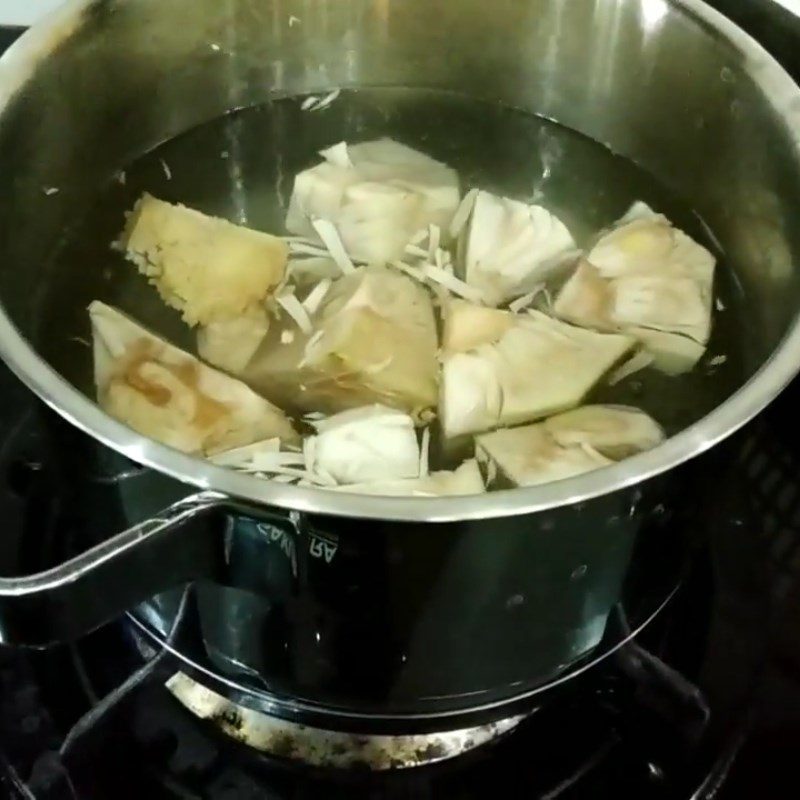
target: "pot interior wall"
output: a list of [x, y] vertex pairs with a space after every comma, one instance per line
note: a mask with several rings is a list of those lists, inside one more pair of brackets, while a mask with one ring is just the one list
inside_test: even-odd
[[[751, 373], [777, 345], [794, 318], [798, 288], [793, 263], [800, 244], [800, 230], [790, 222], [800, 208], [800, 177], [794, 141], [759, 85], [760, 65], [687, 10], [660, 0], [618, 1], [500, 0], [489, 8], [479, 1], [303, 0], [96, 0], [66, 24], [42, 46], [48, 54], [0, 118], [0, 171], [7, 189], [0, 196], [0, 298], [18, 327], [37, 345], [54, 338], [53, 310], [42, 313], [52, 265], [49, 256], [65, 230], [119, 167], [160, 142], [231, 109], [286, 95], [338, 86], [405, 86], [443, 88], [518, 107], [552, 118], [587, 135], [645, 167], [699, 212], [715, 233], [748, 298], [747, 373]], [[98, 280], [104, 264], [80, 264], [70, 282], [79, 293]]]

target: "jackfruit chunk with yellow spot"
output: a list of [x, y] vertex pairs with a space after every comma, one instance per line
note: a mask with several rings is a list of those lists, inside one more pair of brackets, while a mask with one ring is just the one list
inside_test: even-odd
[[642, 203], [637, 203], [617, 224], [615, 228], [601, 238], [579, 265], [559, 293], [555, 303], [555, 311], [558, 316], [572, 323], [601, 330], [620, 330], [635, 336], [654, 357], [654, 366], [667, 373], [676, 374], [690, 370], [703, 353], [709, 340], [711, 328], [715, 259], [710, 252]]
[[181, 205], [173, 205], [145, 193], [131, 212], [118, 244], [127, 256], [158, 290], [165, 302], [180, 311], [188, 325], [206, 325], [239, 317], [260, 306], [284, 278], [288, 256], [288, 246], [278, 237], [237, 225], [223, 219], [211, 217]]
[[298, 437], [291, 423], [282, 411], [241, 382], [205, 365], [193, 356], [175, 347], [138, 324], [117, 309], [95, 300], [88, 308], [93, 330], [95, 380], [98, 403], [109, 414], [143, 435], [190, 454], [209, 455], [262, 440], [276, 438], [287, 444], [298, 443]]

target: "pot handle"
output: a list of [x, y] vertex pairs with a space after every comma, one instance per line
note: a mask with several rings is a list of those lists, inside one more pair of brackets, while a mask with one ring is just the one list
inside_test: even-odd
[[201, 492], [186, 497], [145, 521], [122, 532], [64, 563], [40, 573], [16, 577], [0, 578], [0, 644], [40, 647], [76, 638], [96, 628], [140, 602], [162, 591], [202, 577], [211, 577], [218, 573], [224, 563], [224, 525], [221, 517], [232, 502], [226, 496], [213, 492]]

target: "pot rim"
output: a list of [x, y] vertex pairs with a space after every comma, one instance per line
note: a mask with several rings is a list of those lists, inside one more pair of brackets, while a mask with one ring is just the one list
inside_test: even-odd
[[[427, 498], [405, 498], [359, 495], [286, 485], [235, 472], [180, 452], [142, 436], [112, 418], [46, 363], [22, 336], [0, 304], [0, 355], [15, 374], [51, 408], [84, 432], [127, 457], [188, 484], [243, 500], [303, 512], [357, 518], [417, 522], [439, 522], [493, 518], [538, 512], [585, 501], [639, 484], [696, 457], [736, 431], [764, 409], [800, 370], [800, 325], [796, 319], [776, 350], [744, 385], [705, 417], [652, 450], [627, 459], [617, 464], [576, 477], [538, 486], [491, 492], [481, 495]], [[749, 74], [797, 138], [796, 150], [800, 156], [800, 88], [773, 57], [742, 29], [700, 0], [663, 0], [685, 14], [710, 27], [737, 49]], [[0, 115], [41, 61], [79, 26], [86, 10], [99, 0], [71, 0], [25, 33], [0, 57]]]

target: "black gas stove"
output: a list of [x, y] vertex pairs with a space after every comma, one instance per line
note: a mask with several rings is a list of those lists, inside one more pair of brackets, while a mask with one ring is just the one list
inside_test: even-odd
[[[692, 570], [666, 608], [635, 638], [599, 665], [544, 694], [538, 709], [507, 733], [455, 757], [406, 769], [372, 772], [351, 762], [347, 768], [302, 762], [291, 741], [267, 754], [244, 742], [241, 722], [231, 710], [198, 718], [169, 688], [185, 667], [168, 647], [158, 646], [130, 620], [120, 620], [73, 644], [44, 651], [0, 650], [0, 772], [8, 796], [42, 798], [288, 798], [482, 798], [506, 785], [508, 797], [555, 798], [669, 798], [754, 797], [783, 797], [789, 794], [765, 793], [765, 780], [777, 780], [774, 764], [766, 775], [762, 767], [763, 751], [784, 725], [800, 735], [800, 685], [800, 650], [790, 634], [794, 566], [800, 543], [800, 484], [797, 480], [799, 452], [780, 434], [780, 420], [798, 399], [799, 383], [773, 410], [737, 437], [719, 458], [721, 491]], [[4, 522], [1, 556], [17, 570], [32, 571], [60, 558], [83, 514], [49, 468], [47, 427], [62, 424], [3, 371], [0, 411], [5, 432], [0, 454], [0, 513]], [[438, 761], [425, 752], [419, 762]]]
[[[188, 674], [175, 639], [160, 643], [127, 616], [74, 643], [40, 651], [0, 649], [0, 782], [4, 796], [42, 800], [151, 798], [276, 799], [443, 798], [461, 800], [484, 797], [667, 800], [795, 797], [794, 758], [800, 744], [800, 497], [800, 438], [792, 439], [794, 411], [800, 399], [800, 382], [796, 382], [773, 407], [708, 458], [718, 477], [691, 569], [665, 607], [639, 634], [595, 666], [543, 693], [535, 711], [491, 730], [466, 730], [455, 755], [437, 741], [409, 740], [403, 753], [384, 756], [398, 769], [373, 771], [375, 741], [355, 735], [347, 744], [365, 754], [342, 765], [335, 741], [323, 757], [303, 750], [298, 730], [262, 733], [268, 722], [201, 689], [202, 676]], [[0, 570], [7, 575], [34, 572], [63, 559], [85, 522], [81, 500], [53, 467], [51, 428], [65, 425], [0, 367]], [[785, 62], [796, 57], [785, 31], [771, 39], [754, 2], [723, 9], [764, 39]], [[127, 479], [124, 472], [86, 476], [99, 498], [111, 482]], [[0, 48], [12, 40], [16, 32], [0, 30]], [[620, 610], [617, 627], [629, 624]]]
[[[174, 689], [176, 681], [191, 682], [174, 641], [161, 646], [126, 617], [71, 645], [40, 651], [0, 650], [0, 780], [8, 796], [41, 800], [130, 798], [348, 798], [483, 798], [502, 789], [508, 797], [553, 798], [774, 798], [795, 796], [779, 776], [792, 773], [791, 747], [800, 740], [800, 636], [792, 631], [796, 568], [800, 562], [800, 443], [787, 440], [781, 422], [799, 400], [799, 382], [767, 413], [721, 450], [712, 468], [719, 470], [719, 492], [703, 528], [707, 533], [689, 573], [669, 603], [640, 634], [595, 667], [544, 693], [537, 709], [502, 735], [490, 735], [481, 747], [464, 746], [464, 754], [440, 760], [433, 743], [410, 759], [422, 766], [372, 772], [356, 760], [343, 769], [332, 759], [307, 763], [292, 737], [265, 752], [249, 741], [243, 713], [227, 705], [205, 714]], [[51, 468], [49, 427], [64, 425], [3, 370], [0, 374], [0, 416], [5, 434], [0, 449], [0, 515], [4, 522], [0, 556], [5, 570], [32, 572], [62, 558], [82, 524], [83, 510]], [[410, 763], [406, 754], [396, 766]]]

